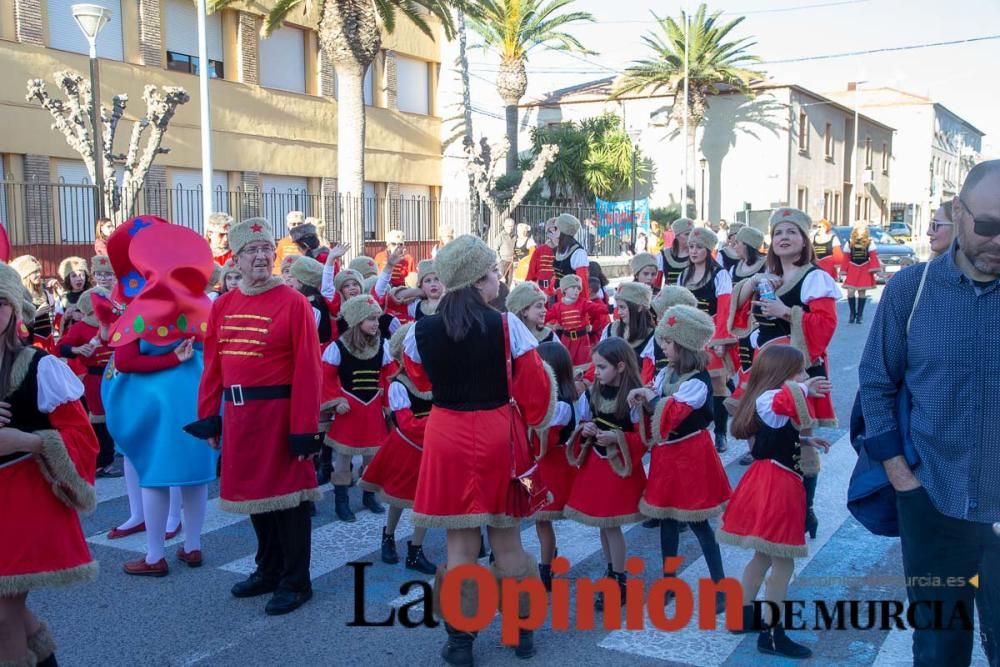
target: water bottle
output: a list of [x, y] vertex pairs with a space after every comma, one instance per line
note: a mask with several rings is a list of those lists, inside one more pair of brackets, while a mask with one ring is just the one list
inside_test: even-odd
[[[757, 285], [757, 289], [759, 300], [763, 300], [768, 299], [773, 300], [777, 299], [773, 283], [766, 275], [762, 276]], [[773, 319], [764, 315], [763, 315], [759, 308], [755, 308], [754, 316], [766, 319]]]

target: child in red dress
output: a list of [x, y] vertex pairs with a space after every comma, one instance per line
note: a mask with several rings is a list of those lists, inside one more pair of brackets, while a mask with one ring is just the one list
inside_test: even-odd
[[843, 245], [843, 269], [846, 274], [843, 283], [848, 293], [847, 299], [850, 311], [850, 323], [862, 324], [864, 307], [866, 303], [866, 291], [876, 286], [875, 275], [881, 268], [876, 247], [872, 240], [867, 226], [862, 223], [852, 228], [849, 240]]
[[546, 223], [546, 241], [535, 248], [530, 260], [526, 275], [526, 280], [536, 282], [545, 294], [550, 298], [554, 296], [556, 289], [554, 266], [555, 258], [555, 243], [554, 238], [558, 238], [558, 232], [556, 224], [557, 218], [551, 218]]
[[766, 580], [765, 599], [781, 607], [787, 595], [787, 588], [794, 569], [794, 558], [808, 555], [803, 528], [806, 515], [806, 497], [802, 474], [804, 459], [816, 456], [816, 449], [829, 450], [830, 443], [820, 437], [806, 437], [815, 422], [805, 397], [829, 393], [830, 385], [826, 378], [807, 378], [805, 357], [793, 346], [774, 344], [762, 349], [754, 362], [745, 392], [734, 415], [732, 427], [735, 438], [752, 439], [753, 462], [737, 486], [725, 511], [717, 535], [719, 541], [756, 550], [743, 573], [743, 628], [745, 632], [759, 629], [758, 648], [761, 652], [799, 658], [809, 657], [812, 651], [787, 637], [781, 624], [771, 624], [770, 609], [765, 609], [764, 629], [754, 628], [753, 603], [769, 568], [772, 574]]
[[[621, 602], [625, 599], [626, 579], [624, 570], [626, 546], [621, 526], [642, 521], [639, 504], [646, 482], [646, 476], [641, 461], [645, 448], [643, 433], [646, 429], [641, 407], [629, 408], [628, 394], [641, 386], [636, 355], [624, 340], [613, 337], [599, 343], [593, 353], [595, 385], [589, 390], [587, 406], [578, 417], [578, 426], [571, 437], [567, 451], [568, 461], [579, 468], [564, 510], [566, 517], [583, 524], [599, 528], [603, 553], [608, 563], [606, 577], [615, 579], [619, 585]], [[604, 610], [603, 595], [597, 595], [595, 609]]]
[[559, 332], [560, 340], [570, 353], [575, 369], [580, 370], [589, 366], [591, 349], [589, 334], [591, 326], [591, 314], [597, 315], [598, 306], [583, 296], [583, 288], [581, 278], [574, 274], [567, 274], [560, 279], [561, 300], [548, 308], [545, 322], [551, 324]]
[[[395, 565], [399, 561], [395, 543], [395, 531], [404, 509], [412, 508], [423, 449], [424, 431], [432, 403], [432, 392], [419, 391], [401, 366], [388, 387], [388, 404], [392, 425], [388, 435], [365, 470], [359, 485], [366, 491], [379, 493], [389, 506], [386, 525], [382, 531], [381, 554], [382, 562]], [[435, 574], [436, 566], [427, 559], [422, 549], [426, 527], [414, 527], [412, 539], [408, 543], [405, 567], [425, 574]], [[402, 364], [402, 343], [412, 323], [398, 328], [389, 341], [390, 356], [398, 364]]]
[[[383, 312], [372, 295], [359, 295], [347, 301], [342, 308], [341, 316], [347, 325], [346, 331], [323, 352], [324, 371], [322, 415], [335, 413], [326, 438], [326, 445], [334, 450], [336, 457], [332, 479], [335, 495], [335, 508], [338, 518], [349, 523], [357, 520], [349, 506], [348, 489], [352, 481], [351, 464], [353, 456], [362, 455], [364, 466], [369, 463], [388, 433], [382, 409], [385, 390], [396, 365], [389, 352], [388, 342], [381, 335], [378, 323]], [[375, 514], [386, 511], [375, 499], [373, 491], [363, 491], [363, 505]]]

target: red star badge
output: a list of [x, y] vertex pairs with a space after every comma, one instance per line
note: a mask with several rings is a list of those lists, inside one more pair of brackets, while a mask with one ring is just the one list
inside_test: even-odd
[[678, 319], [674, 316], [670, 316], [668, 319], [668, 326], [672, 327], [676, 325]]
[[791, 210], [787, 209], [786, 208], [783, 212], [783, 217], [787, 217], [791, 216], [792, 213]]
[[262, 225], [258, 223], [253, 223], [255, 224], [251, 225], [251, 229], [252, 233], [260, 233], [262, 230]]

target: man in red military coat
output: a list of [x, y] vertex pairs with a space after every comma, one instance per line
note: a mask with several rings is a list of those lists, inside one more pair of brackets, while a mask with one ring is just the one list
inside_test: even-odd
[[274, 592], [264, 611], [273, 616], [295, 610], [313, 596], [309, 574], [311, 529], [308, 501], [321, 500], [312, 460], [324, 443], [318, 426], [321, 388], [320, 348], [312, 309], [306, 298], [272, 275], [276, 247], [271, 227], [264, 218], [251, 218], [231, 227], [229, 240], [242, 280], [239, 286], [216, 299], [209, 319], [204, 349], [205, 367], [199, 393], [198, 421], [186, 427], [189, 432], [223, 448], [219, 506], [228, 511], [249, 514], [258, 539], [257, 570], [246, 580], [232, 587], [234, 597], [250, 597]]

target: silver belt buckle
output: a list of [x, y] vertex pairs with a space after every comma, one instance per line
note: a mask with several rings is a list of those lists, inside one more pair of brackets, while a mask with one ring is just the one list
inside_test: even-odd
[[237, 384], [231, 386], [230, 390], [232, 399], [233, 406], [244, 406], [244, 398], [241, 385]]

